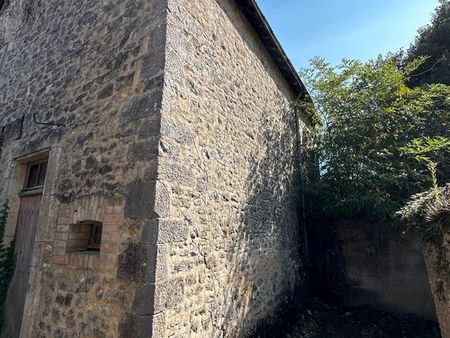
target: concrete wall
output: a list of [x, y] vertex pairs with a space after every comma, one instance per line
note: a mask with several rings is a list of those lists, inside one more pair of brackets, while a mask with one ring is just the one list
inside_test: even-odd
[[[4, 128], [5, 144], [1, 155], [0, 196], [11, 200], [12, 207], [8, 229], [10, 239], [14, 234], [24, 167], [37, 151], [43, 150], [49, 154], [49, 166], [38, 232], [22, 331], [22, 337], [109, 337], [230, 336], [250, 334], [290, 300], [296, 288], [303, 283], [301, 247], [297, 215], [299, 175], [298, 171], [297, 120], [289, 104], [295, 97], [253, 30], [232, 1], [194, 0], [69, 1], [53, 0], [45, 1], [14, 0], [0, 16], [0, 126]], [[84, 220], [103, 222], [104, 229], [100, 254], [88, 256], [66, 250], [71, 225]], [[55, 122], [66, 126], [47, 126], [33, 122], [33, 112], [39, 122]]]
[[347, 222], [340, 224], [337, 228], [338, 237], [342, 247], [342, 253], [344, 260], [345, 275], [347, 288], [343, 299], [346, 304], [360, 306], [368, 306], [397, 313], [412, 314], [432, 320], [436, 320], [436, 312], [421, 246], [418, 240], [409, 236], [399, 236], [388, 231], [381, 231], [382, 227], [375, 224]]
[[[45, 1], [11, 0], [9, 5], [0, 15], [0, 127], [4, 127], [5, 142], [1, 156], [0, 199], [10, 198], [11, 210], [8, 231], [9, 239], [14, 236], [19, 202], [17, 193], [22, 185], [24, 163], [41, 149], [49, 153], [49, 167], [41, 211], [41, 218], [35, 244], [35, 252], [22, 329], [22, 337], [69, 337], [77, 335], [88, 337], [128, 337], [141, 329], [150, 332], [151, 322], [148, 316], [140, 321], [136, 317], [135, 290], [138, 284], [151, 279], [154, 268], [141, 258], [123, 267], [118, 266], [119, 255], [132, 249], [144, 256], [149, 253], [138, 244], [145, 220], [155, 215], [155, 177], [159, 138], [159, 111], [162, 95], [162, 70], [164, 65], [165, 25], [167, 5], [164, 1], [131, 0], [119, 2], [106, 0], [92, 1], [49, 0]], [[100, 255], [74, 254], [66, 250], [70, 224], [87, 219], [104, 222]], [[34, 112], [38, 122], [56, 122], [66, 127], [37, 125], [33, 120]], [[127, 277], [134, 272], [133, 280]]]

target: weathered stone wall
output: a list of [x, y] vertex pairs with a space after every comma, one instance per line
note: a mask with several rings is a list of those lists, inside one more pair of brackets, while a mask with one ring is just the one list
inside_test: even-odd
[[[31, 288], [27, 298], [21, 337], [98, 337], [137, 336], [136, 330], [150, 331], [151, 319], [137, 316], [134, 297], [136, 285], [153, 280], [150, 272], [155, 268], [142, 259], [147, 252], [140, 237], [145, 220], [155, 216], [156, 166], [159, 138], [159, 112], [162, 95], [162, 72], [164, 65], [165, 26], [167, 5], [165, 1], [139, 0], [118, 1], [102, 0], [52, 0], [46, 1], [12, 0], [0, 16], [0, 125], [4, 133], [5, 142], [0, 162], [0, 198], [10, 198], [12, 206], [8, 236], [13, 237], [19, 208], [17, 192], [23, 182], [21, 165], [13, 159], [49, 148], [49, 167], [30, 278]], [[101, 252], [97, 255], [68, 253], [65, 249], [70, 223], [85, 219], [100, 221], [104, 224]], [[59, 123], [66, 126], [39, 125], [35, 121]], [[126, 265], [118, 266], [124, 257], [129, 258]]]
[[425, 248], [424, 253], [427, 265], [428, 275], [436, 307], [436, 312], [439, 322], [441, 330], [441, 334], [443, 338], [450, 338], [450, 235], [448, 234], [443, 237], [442, 245], [438, 246], [434, 246], [430, 245]]
[[[129, 0], [124, 2], [51, 0], [45, 1], [13, 0], [0, 17], [0, 113], [5, 143], [1, 156], [0, 197], [12, 201], [8, 236], [13, 238], [20, 201], [17, 194], [22, 184], [26, 161], [43, 148], [49, 155], [49, 166], [30, 277], [31, 288], [26, 303], [21, 337], [109, 337], [230, 336], [250, 334], [259, 328], [259, 323], [270, 321], [277, 310], [288, 302], [298, 286], [303, 284], [301, 249], [298, 221], [298, 121], [289, 104], [296, 98], [254, 31], [231, 0]], [[87, 220], [104, 223], [100, 255], [74, 253], [67, 250], [71, 224]], [[35, 122], [53, 122], [64, 126], [43, 125]]]
[[[262, 321], [269, 321], [278, 308], [290, 299], [296, 287], [302, 284], [302, 263], [297, 212], [299, 179], [296, 117], [289, 104], [295, 97], [253, 30], [232, 1], [196, 0], [169, 0], [166, 77], [162, 113], [162, 136], [158, 175], [158, 179], [170, 192], [170, 208], [166, 218], [159, 221], [158, 260], [164, 267], [157, 277], [155, 310], [160, 320], [154, 332], [159, 337], [200, 337], [241, 336], [254, 332]], [[158, 299], [167, 293], [172, 294], [168, 301]]]

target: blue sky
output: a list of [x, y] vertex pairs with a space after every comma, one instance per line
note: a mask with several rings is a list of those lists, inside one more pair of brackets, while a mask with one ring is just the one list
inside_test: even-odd
[[438, 4], [438, 0], [271, 0], [257, 0], [258, 3], [283, 47], [296, 68], [308, 66], [308, 60], [315, 56], [321, 56], [331, 63], [336, 64], [343, 58], [367, 60], [390, 51], [396, 51], [403, 47], [408, 47], [416, 35], [417, 29], [425, 25], [430, 21], [433, 10]]

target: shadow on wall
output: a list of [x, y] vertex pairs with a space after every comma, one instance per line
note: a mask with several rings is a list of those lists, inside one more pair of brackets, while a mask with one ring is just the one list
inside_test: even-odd
[[311, 256], [312, 267], [311, 276], [311, 292], [317, 297], [323, 300], [340, 305], [359, 306], [364, 306], [398, 314], [412, 314], [426, 319], [435, 320], [435, 309], [420, 244], [416, 237], [400, 235], [391, 224], [382, 224], [352, 220], [338, 222], [334, 224], [317, 222], [310, 230]]
[[342, 298], [348, 293], [348, 281], [345, 273], [346, 269], [343, 251], [343, 244], [339, 237], [333, 224], [327, 221], [314, 218], [314, 215], [310, 215], [308, 226], [309, 252], [310, 269], [309, 270], [309, 284], [308, 282], [309, 291], [312, 295], [326, 302], [335, 304], [342, 305]]
[[[278, 311], [287, 310], [286, 305], [293, 305], [293, 299], [299, 286], [303, 284], [304, 278], [302, 266], [298, 212], [299, 200], [298, 196], [299, 182], [296, 130], [292, 111], [287, 109], [278, 115], [280, 120], [272, 123], [265, 119], [265, 130], [260, 136], [262, 140], [260, 150], [253, 154], [247, 181], [247, 201], [237, 220], [238, 227], [232, 235], [231, 246], [227, 249], [230, 272], [228, 276], [222, 305], [224, 314], [222, 331], [228, 336], [248, 336], [257, 332], [261, 334], [276, 320]], [[273, 112], [266, 112], [267, 116], [274, 115]]]

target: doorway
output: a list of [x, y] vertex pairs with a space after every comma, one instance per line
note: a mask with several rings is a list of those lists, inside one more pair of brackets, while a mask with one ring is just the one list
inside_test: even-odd
[[19, 337], [20, 333], [24, 308], [25, 300], [29, 287], [29, 279], [33, 250], [38, 223], [42, 196], [44, 187], [47, 169], [47, 159], [27, 164], [25, 179], [20, 195], [20, 206], [17, 221], [15, 236], [15, 257], [16, 261], [14, 273], [9, 287], [4, 314], [5, 318], [7, 337]]

